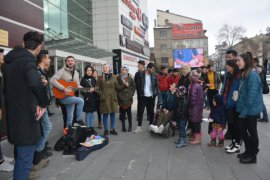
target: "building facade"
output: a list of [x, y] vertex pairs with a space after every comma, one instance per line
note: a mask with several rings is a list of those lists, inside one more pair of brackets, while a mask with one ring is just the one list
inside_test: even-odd
[[154, 29], [154, 41], [155, 47], [154, 54], [155, 52], [156, 63], [161, 66], [180, 68], [182, 64], [187, 63], [193, 67], [197, 67], [202, 65], [207, 64], [208, 50], [208, 39], [205, 35], [205, 31], [203, 28], [203, 23], [199, 20], [171, 13], [167, 10], [165, 11], [157, 10], [157, 16], [156, 23]]
[[137, 70], [137, 62], [140, 60], [145, 60], [147, 65], [149, 60], [150, 52], [148, 38], [148, 27], [149, 25], [147, 13], [147, 0], [112, 0], [108, 1], [94, 0], [92, 1], [93, 9], [93, 44], [97, 46], [105, 49], [114, 53], [113, 58], [107, 58], [108, 63], [112, 61], [113, 69], [113, 74], [118, 74], [122, 65], [128, 66], [130, 73], [134, 75]]

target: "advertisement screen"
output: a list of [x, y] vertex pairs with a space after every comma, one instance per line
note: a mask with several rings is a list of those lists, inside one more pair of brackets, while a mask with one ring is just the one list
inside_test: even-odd
[[174, 49], [173, 53], [174, 61], [174, 67], [177, 68], [181, 68], [183, 64], [187, 64], [191, 67], [199, 67], [205, 65], [203, 55], [203, 49], [201, 48], [186, 48], [184, 49]]

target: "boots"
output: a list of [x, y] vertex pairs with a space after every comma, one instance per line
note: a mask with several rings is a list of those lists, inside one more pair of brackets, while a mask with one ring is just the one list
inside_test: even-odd
[[197, 144], [201, 144], [201, 133], [195, 133], [195, 137], [193, 141], [190, 141], [190, 144], [196, 145]]
[[215, 146], [219, 147], [223, 147], [224, 145], [224, 140], [223, 139], [219, 139], [219, 141], [217, 145]]
[[101, 120], [99, 120], [98, 123], [98, 128], [101, 129], [103, 128], [103, 125]]
[[180, 143], [176, 144], [176, 148], [181, 148], [186, 146], [186, 139], [184, 138], [180, 138], [179, 142]]
[[216, 146], [216, 139], [211, 139], [210, 143], [207, 144], [209, 147]]

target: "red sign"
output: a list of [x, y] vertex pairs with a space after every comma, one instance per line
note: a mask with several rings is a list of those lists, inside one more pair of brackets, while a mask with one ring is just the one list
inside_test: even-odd
[[172, 26], [172, 30], [173, 38], [176, 39], [194, 38], [201, 37], [204, 35], [203, 32], [203, 27], [202, 23], [196, 23], [192, 24], [173, 24]]
[[142, 20], [142, 13], [140, 8], [138, 7], [136, 7], [133, 5], [131, 0], [122, 0], [123, 3], [127, 6], [128, 6], [128, 7], [131, 11], [129, 14], [132, 19], [134, 20], [136, 19], [136, 15], [139, 22], [140, 21]]

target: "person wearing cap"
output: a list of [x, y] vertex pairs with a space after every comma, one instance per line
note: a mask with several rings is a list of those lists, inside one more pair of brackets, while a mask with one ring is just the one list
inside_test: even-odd
[[9, 159], [4, 157], [2, 153], [1, 146], [1, 139], [3, 131], [4, 125], [3, 121], [4, 121], [2, 117], [3, 99], [3, 92], [2, 71], [2, 66], [4, 63], [4, 49], [1, 49], [0, 47], [0, 171], [13, 171], [14, 167], [10, 162], [14, 160], [10, 158]]
[[126, 132], [125, 119], [127, 113], [128, 123], [128, 132], [131, 132], [132, 130], [132, 118], [131, 107], [133, 103], [133, 98], [135, 91], [135, 83], [130, 74], [128, 73], [129, 69], [127, 66], [122, 66], [121, 71], [121, 73], [117, 75], [118, 84], [122, 87], [124, 87], [123, 89], [119, 89], [117, 92], [118, 101], [120, 114], [120, 120], [122, 123], [122, 131], [125, 132]]
[[36, 146], [42, 136], [40, 124], [40, 118], [45, 111], [47, 106], [49, 105], [49, 100], [46, 94], [46, 88], [41, 81], [41, 77], [36, 68], [37, 66], [36, 57], [40, 51], [44, 40], [44, 36], [38, 32], [30, 31], [23, 36], [24, 48], [16, 48], [9, 52], [5, 57], [4, 86], [5, 103], [6, 109], [8, 128], [8, 139], [11, 144], [14, 144], [16, 150], [15, 159], [15, 165], [13, 175], [13, 179], [29, 179], [29, 173], [32, 167], [33, 158]]
[[194, 139], [189, 143], [193, 144], [200, 144], [201, 142], [201, 126], [203, 111], [204, 97], [203, 88], [201, 84], [199, 82], [200, 75], [197, 70], [192, 70], [189, 75], [190, 83], [188, 97], [188, 114], [189, 121], [191, 124], [191, 129], [194, 136]]
[[137, 94], [137, 120], [138, 118], [138, 108], [139, 110], [141, 100], [139, 99], [140, 97], [138, 93], [138, 91], [141, 87], [139, 86], [141, 86], [141, 82], [140, 82], [142, 75], [142, 74], [145, 69], [145, 61], [141, 60], [139, 60], [138, 63], [138, 70], [135, 74], [134, 80], [136, 88]]
[[149, 121], [149, 125], [152, 124], [154, 117], [155, 98], [158, 94], [159, 89], [158, 88], [158, 81], [157, 76], [155, 72], [155, 66], [152, 62], [147, 65], [147, 69], [143, 72], [141, 77], [138, 82], [139, 82], [138, 88], [137, 91], [139, 97], [140, 105], [138, 109], [138, 126], [134, 132], [137, 133], [141, 132], [142, 120], [145, 107], [146, 107], [147, 111], [147, 120]]

